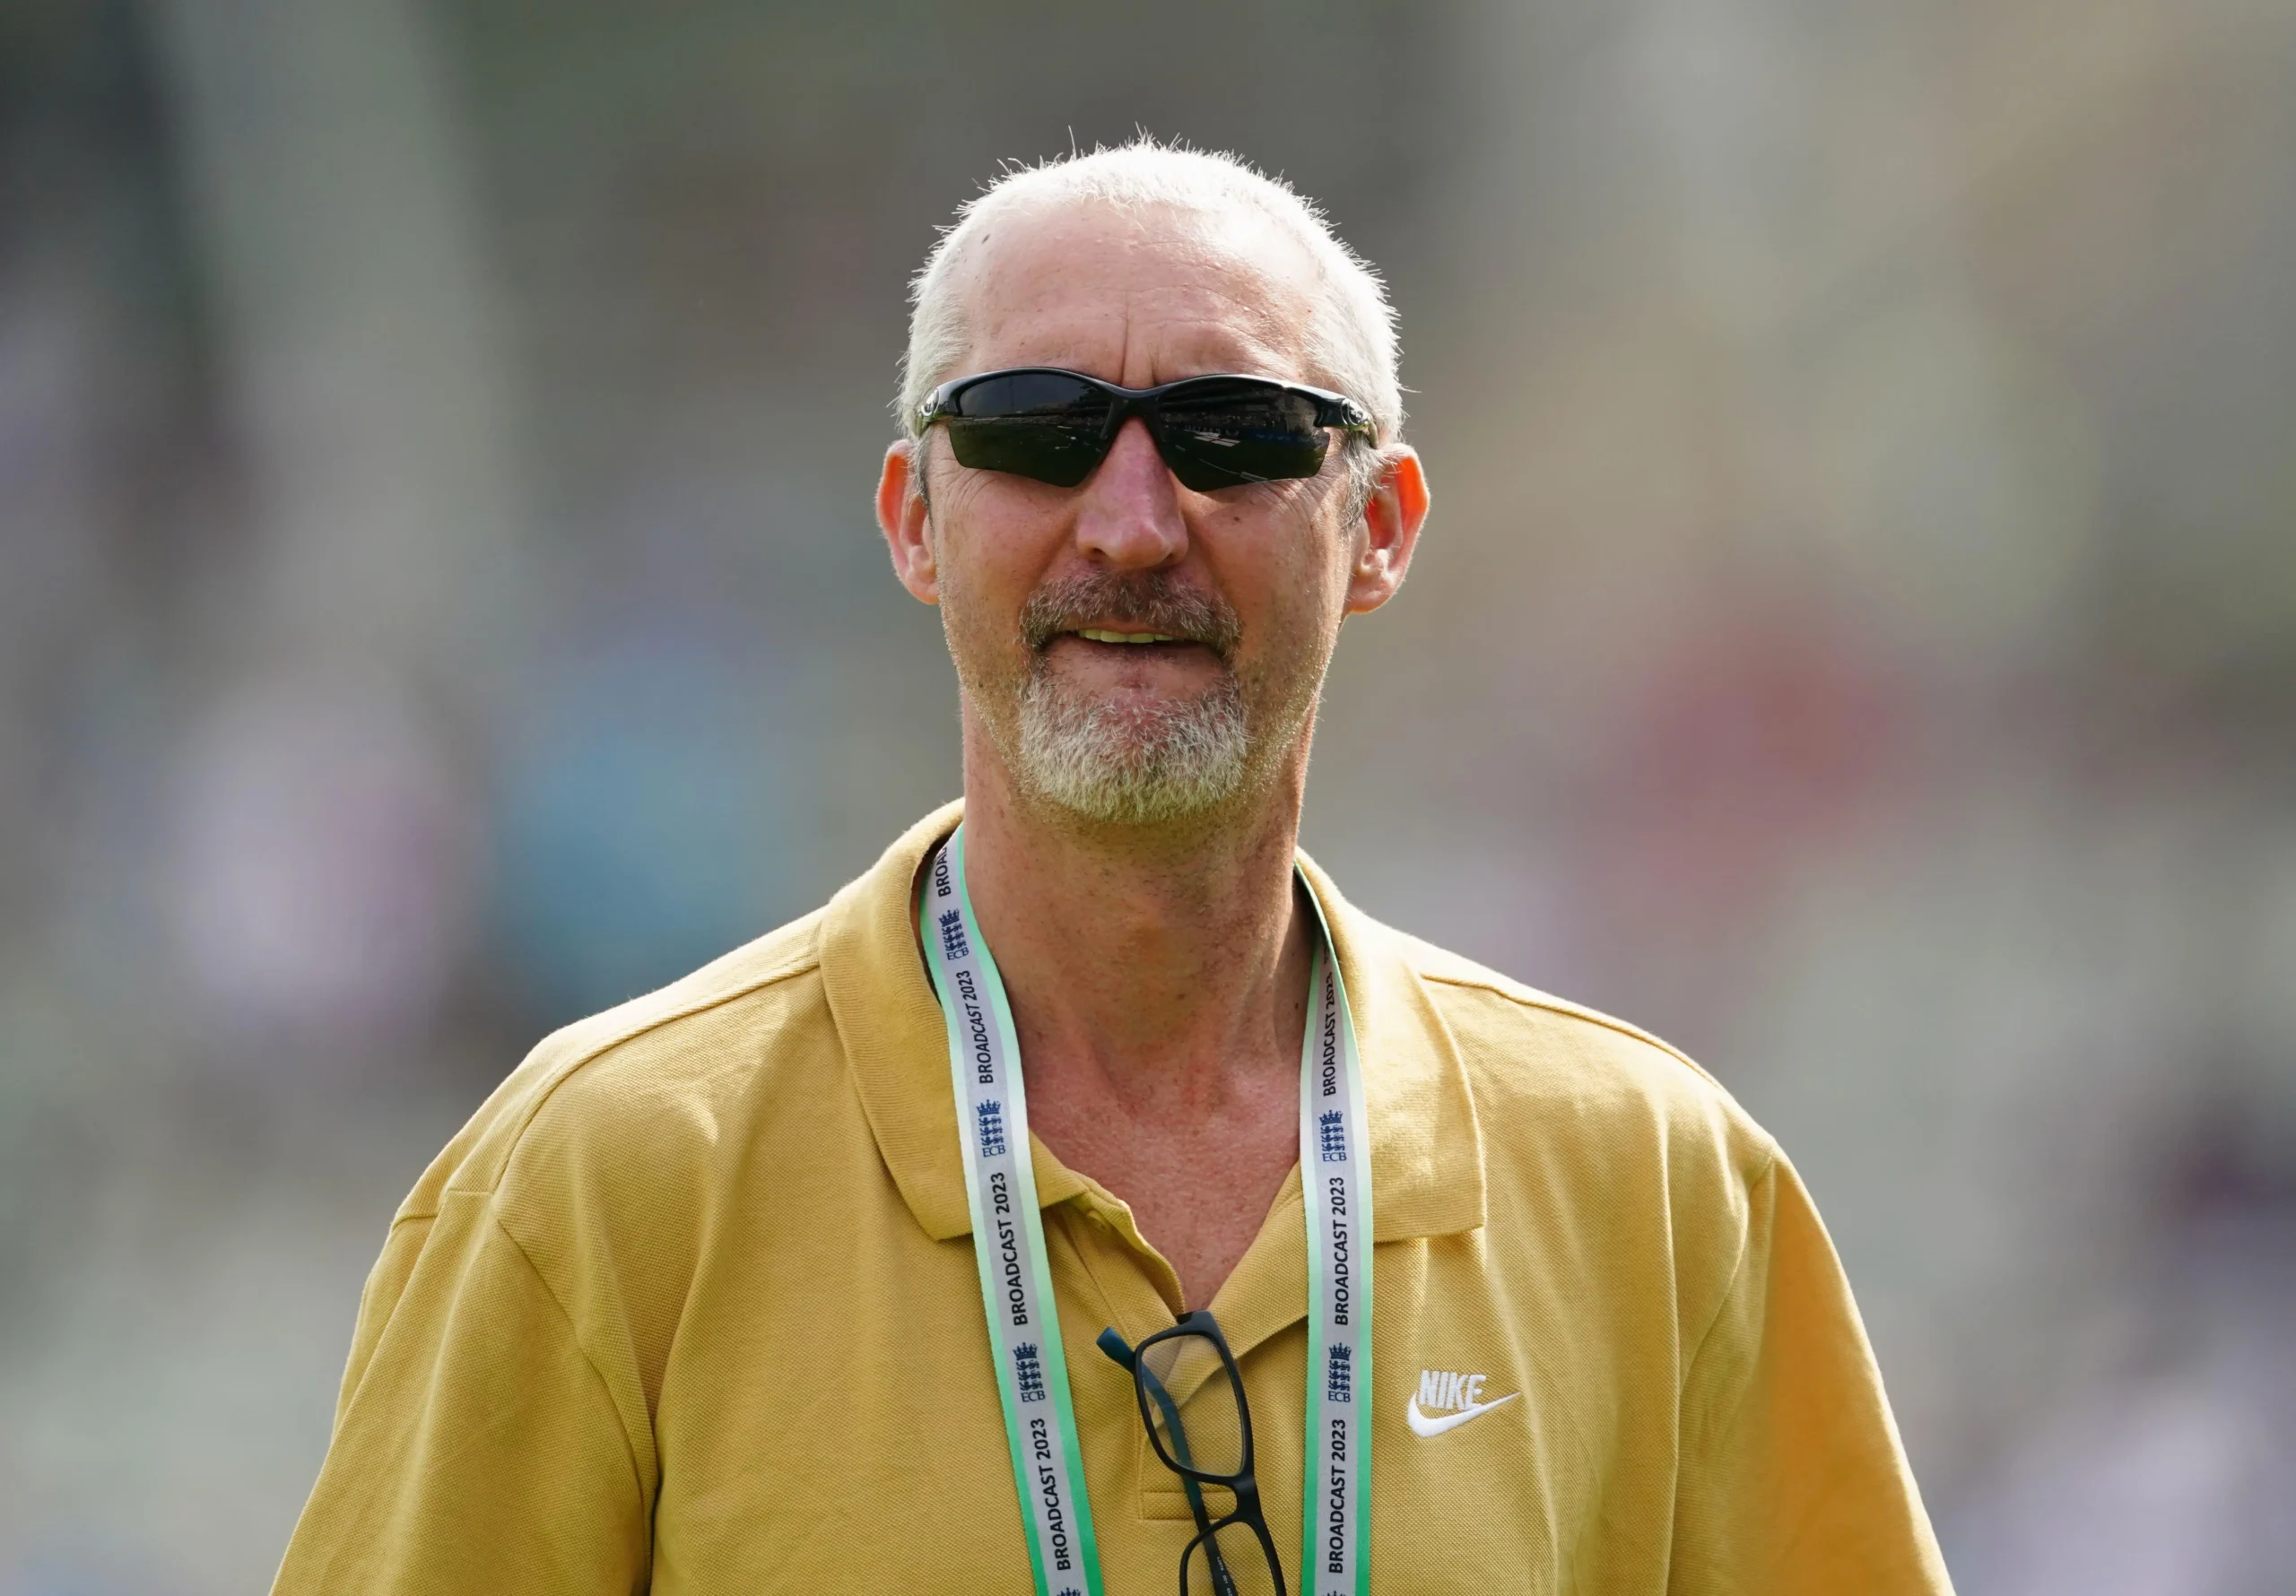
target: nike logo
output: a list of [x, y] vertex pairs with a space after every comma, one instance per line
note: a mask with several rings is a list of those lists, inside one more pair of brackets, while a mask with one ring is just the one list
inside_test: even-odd
[[1422, 1438], [1438, 1436], [1481, 1417], [1517, 1398], [1522, 1393], [1518, 1392], [1485, 1402], [1476, 1403], [1439, 1417], [1431, 1417], [1422, 1411], [1415, 1392], [1407, 1406], [1407, 1421], [1413, 1432]]

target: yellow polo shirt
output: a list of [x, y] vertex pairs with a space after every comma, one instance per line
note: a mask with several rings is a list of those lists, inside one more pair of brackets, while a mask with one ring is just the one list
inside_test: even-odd
[[[364, 1293], [328, 1454], [276, 1581], [282, 1596], [953, 1592], [1025, 1596], [1031, 1581], [971, 1251], [944, 1028], [908, 918], [914, 872], [961, 813], [952, 806], [918, 824], [828, 906], [663, 990], [552, 1036], [495, 1092], [404, 1201]], [[1527, 989], [1367, 919], [1310, 863], [1358, 1020], [1370, 1114], [1376, 1238], [1370, 1568], [1379, 1592], [1892, 1593], [1949, 1589], [1838, 1259], [1791, 1166], [1721, 1088], [1679, 1055], [1630, 1028]], [[1037, 1143], [1033, 1156], [1091, 1510], [1109, 1596], [1170, 1596], [1193, 1525], [1184, 1496], [1148, 1445], [1127, 1376], [1092, 1346], [1108, 1324], [1134, 1342], [1174, 1320], [1178, 1282], [1118, 1200]], [[1306, 1238], [1296, 1170], [1213, 1306], [1239, 1358], [1254, 1416], [1264, 1506], [1297, 1593], [1305, 1385]], [[1513, 1392], [1520, 1397], [1422, 1436], [1409, 1418], [1443, 1419]]]

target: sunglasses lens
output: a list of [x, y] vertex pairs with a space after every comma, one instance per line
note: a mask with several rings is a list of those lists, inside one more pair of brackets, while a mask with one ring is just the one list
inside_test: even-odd
[[1165, 395], [1160, 406], [1165, 459], [1178, 479], [1189, 489], [1203, 491], [1260, 481], [1312, 477], [1320, 471], [1327, 449], [1327, 434], [1317, 424], [1314, 401], [1266, 382], [1222, 378], [1177, 387]]
[[960, 391], [945, 416], [953, 456], [966, 467], [1015, 474], [1062, 487], [1075, 487], [1089, 476], [1108, 451], [1104, 437], [1112, 403], [1105, 394], [1076, 378], [1055, 372], [1023, 371], [990, 377]]

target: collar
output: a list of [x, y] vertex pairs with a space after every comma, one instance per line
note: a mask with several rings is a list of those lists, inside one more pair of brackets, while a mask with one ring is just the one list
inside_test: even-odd
[[[874, 867], [831, 899], [822, 931], [822, 968], [826, 995], [865, 1110], [885, 1165], [919, 1225], [937, 1241], [970, 1233], [943, 1017], [920, 958], [909, 919], [912, 882], [926, 855], [963, 818], [961, 801], [929, 814], [889, 847]], [[1466, 1232], [1485, 1221], [1483, 1164], [1473, 1100], [1455, 1041], [1390, 932], [1348, 904], [1325, 873], [1302, 854], [1299, 863], [1329, 923], [1357, 1028], [1370, 1120], [1376, 1242]], [[1036, 1141], [1031, 1149], [1039, 1205], [1048, 1206], [1085, 1193], [1088, 1184]]]

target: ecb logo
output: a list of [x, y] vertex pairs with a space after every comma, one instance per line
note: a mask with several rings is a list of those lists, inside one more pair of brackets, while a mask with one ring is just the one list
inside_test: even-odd
[[944, 958], [951, 961], [961, 960], [969, 957], [969, 942], [963, 929], [961, 911], [952, 908], [939, 916], [939, 923]]
[[1021, 1342], [1013, 1347], [1017, 1399], [1022, 1402], [1037, 1402], [1045, 1400], [1046, 1392], [1038, 1347], [1032, 1342]]

